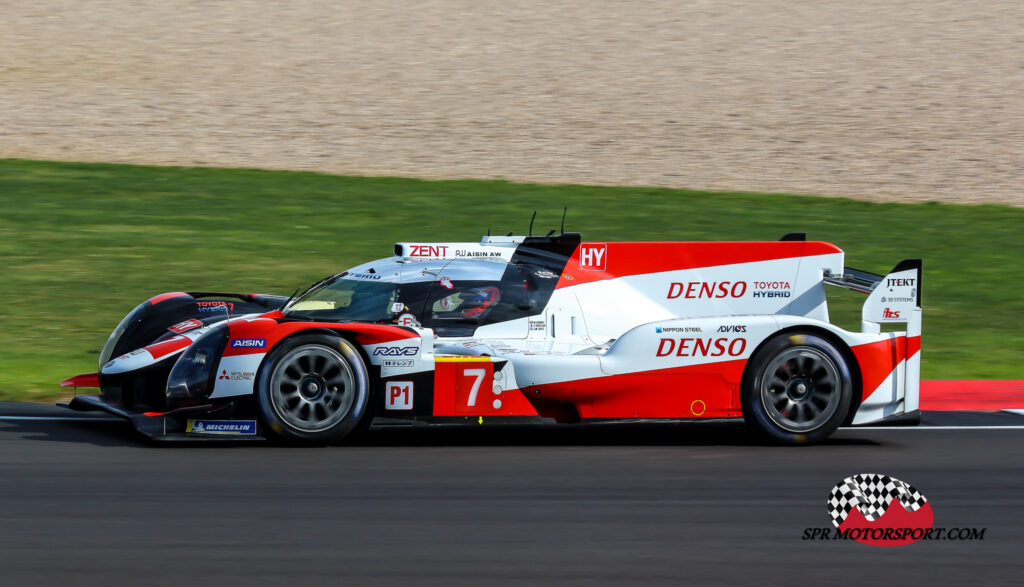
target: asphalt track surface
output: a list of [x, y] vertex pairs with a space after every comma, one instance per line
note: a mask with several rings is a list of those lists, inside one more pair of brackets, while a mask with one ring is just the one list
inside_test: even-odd
[[[124, 424], [112, 420], [48, 421], [23, 418], [77, 415], [57, 408], [0, 403], [0, 585], [65, 584], [83, 585], [440, 584], [824, 584], [1020, 584], [1024, 571], [1024, 417], [1008, 414], [932, 413], [915, 429], [851, 429], [839, 431], [828, 445], [800, 448], [761, 446], [738, 423], [642, 424], [536, 428], [375, 428], [356, 445], [309, 449], [250, 444], [154, 444], [141, 440]], [[825, 503], [832, 485], [855, 473], [885, 473], [911, 483], [932, 501], [936, 527], [987, 527], [984, 541], [923, 543], [881, 549], [852, 542], [811, 542], [800, 540], [805, 527], [829, 527]]]

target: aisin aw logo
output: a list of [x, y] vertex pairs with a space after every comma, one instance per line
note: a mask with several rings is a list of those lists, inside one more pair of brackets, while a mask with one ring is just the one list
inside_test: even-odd
[[860, 474], [847, 478], [833, 487], [828, 503], [828, 512], [834, 526], [843, 534], [861, 543], [877, 546], [898, 546], [916, 542], [929, 533], [935, 523], [931, 505], [925, 497], [912, 486], [898, 479], [886, 475]]

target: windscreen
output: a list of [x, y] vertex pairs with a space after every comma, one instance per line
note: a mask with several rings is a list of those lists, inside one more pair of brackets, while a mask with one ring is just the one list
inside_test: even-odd
[[289, 316], [305, 318], [321, 321], [342, 321], [346, 320], [371, 322], [392, 321], [394, 313], [394, 305], [397, 299], [398, 286], [394, 283], [370, 280], [362, 277], [353, 279], [345, 274], [341, 274], [333, 279], [313, 288], [288, 305], [284, 313]]

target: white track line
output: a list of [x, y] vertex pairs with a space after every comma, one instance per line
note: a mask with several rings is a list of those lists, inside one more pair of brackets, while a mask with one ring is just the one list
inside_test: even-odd
[[873, 431], [896, 430], [917, 430], [921, 431], [938, 430], [1024, 430], [1024, 425], [974, 426], [937, 426], [921, 425], [919, 426], [867, 426], [845, 427], [840, 428], [840, 430], [869, 430]]
[[1001, 412], [1017, 414], [1018, 415], [1024, 415], [1024, 409], [1002, 409]]
[[0, 421], [10, 420], [25, 421], [118, 421], [122, 419], [113, 417], [58, 417], [36, 416], [0, 416]]

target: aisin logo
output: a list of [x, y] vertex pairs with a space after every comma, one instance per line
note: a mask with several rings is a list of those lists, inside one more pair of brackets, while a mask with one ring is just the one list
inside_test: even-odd
[[847, 478], [833, 487], [827, 506], [833, 525], [844, 535], [864, 544], [887, 547], [910, 544], [931, 533], [934, 521], [931, 505], [925, 497], [912, 486], [896, 478], [878, 474], [859, 474]]

